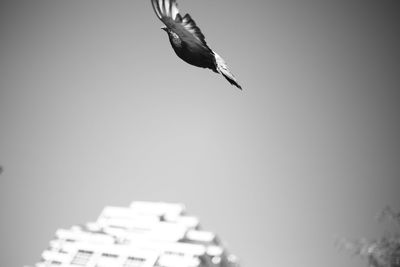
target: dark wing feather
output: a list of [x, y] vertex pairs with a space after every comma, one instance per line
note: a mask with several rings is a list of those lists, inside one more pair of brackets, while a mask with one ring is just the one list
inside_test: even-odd
[[[199, 28], [189, 14], [186, 14], [183, 18], [179, 13], [178, 6], [176, 0], [151, 0], [152, 5], [155, 12], [158, 18], [168, 27], [178, 29], [186, 32], [185, 35], [189, 34], [200, 41], [203, 45], [207, 46], [205, 39], [205, 37]], [[179, 30], [178, 30], [177, 34], [179, 34]]]
[[189, 14], [186, 14], [183, 18], [181, 23], [184, 27], [185, 29], [191, 33], [204, 44], [206, 43], [205, 38], [205, 37], [198, 26], [196, 24]]

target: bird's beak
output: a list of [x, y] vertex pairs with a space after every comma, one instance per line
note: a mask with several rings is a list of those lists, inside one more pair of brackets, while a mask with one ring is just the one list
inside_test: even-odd
[[163, 29], [161, 30], [167, 31], [167, 27], [164, 26], [160, 28]]

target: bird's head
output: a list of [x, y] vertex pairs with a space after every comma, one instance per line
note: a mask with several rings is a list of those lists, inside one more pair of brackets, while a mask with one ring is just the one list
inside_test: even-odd
[[182, 44], [182, 42], [180, 38], [174, 31], [167, 27], [162, 27], [161, 29], [165, 31], [167, 33], [170, 40], [173, 44], [173, 46], [175, 46], [180, 47]]

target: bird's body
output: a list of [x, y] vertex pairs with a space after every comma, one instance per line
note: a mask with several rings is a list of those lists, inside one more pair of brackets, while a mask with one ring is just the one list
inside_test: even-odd
[[219, 55], [209, 48], [201, 31], [188, 13], [182, 17], [179, 13], [177, 6], [176, 0], [151, 0], [154, 10], [159, 18], [166, 26], [163, 28], [168, 34], [171, 45], [178, 56], [179, 57], [186, 62], [197, 67], [208, 68], [223, 75], [230, 83], [241, 89], [241, 87], [238, 83], [233, 75], [229, 70], [224, 60]]
[[176, 33], [172, 30], [169, 35], [170, 42], [175, 52], [181, 59], [190, 64], [198, 67], [207, 68], [213, 69], [215, 72], [215, 65], [214, 56], [212, 50], [205, 46], [197, 42], [193, 42], [193, 40], [186, 40], [182, 38]]

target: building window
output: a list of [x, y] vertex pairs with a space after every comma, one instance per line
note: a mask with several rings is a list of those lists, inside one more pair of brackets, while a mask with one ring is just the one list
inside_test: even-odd
[[165, 251], [164, 254], [169, 255], [171, 255], [183, 257], [185, 256], [185, 254], [181, 252], [169, 251]]
[[392, 262], [391, 267], [400, 267], [400, 255], [397, 255], [397, 257], [394, 257], [392, 260]]
[[116, 258], [119, 256], [115, 254], [104, 253], [103, 252], [102, 257], [109, 258]]
[[134, 257], [128, 257], [123, 266], [124, 267], [140, 267], [144, 264], [145, 260], [146, 259]]
[[107, 253], [103, 253], [100, 258], [97, 259], [97, 262], [96, 267], [104, 267], [119, 266], [118, 261], [118, 255], [114, 254]]
[[400, 267], [400, 247], [398, 247], [394, 252], [392, 255], [391, 260], [391, 267]]
[[92, 251], [80, 250], [79, 250], [73, 259], [71, 263], [73, 265], [84, 266], [88, 263], [90, 259], [93, 254], [93, 252]]

